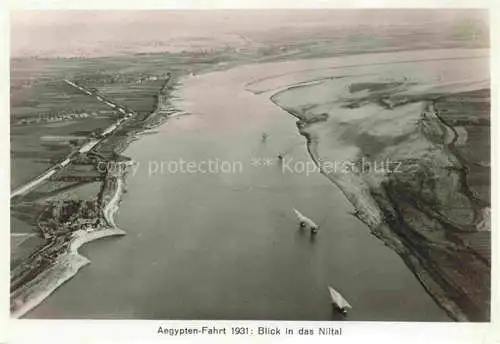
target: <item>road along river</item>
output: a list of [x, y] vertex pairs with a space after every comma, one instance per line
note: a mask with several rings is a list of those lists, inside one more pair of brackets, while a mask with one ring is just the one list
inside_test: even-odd
[[[369, 233], [369, 229], [349, 213], [353, 209], [340, 191], [320, 173], [307, 174], [284, 170], [275, 158], [279, 152], [296, 161], [310, 162], [304, 139], [298, 134], [295, 119], [268, 100], [271, 93], [252, 94], [244, 86], [253, 78], [279, 73], [281, 67], [286, 70], [311, 66], [312, 60], [246, 66], [182, 79], [177, 94], [177, 106], [189, 114], [170, 119], [153, 135], [148, 135], [133, 143], [125, 153], [139, 164], [127, 180], [128, 193], [124, 196], [117, 219], [118, 226], [127, 232], [127, 236], [90, 243], [79, 251], [92, 262], [26, 317], [80, 318], [227, 319], [329, 320], [333, 318], [327, 288], [330, 284], [340, 291], [353, 306], [346, 320], [448, 321], [448, 317], [434, 302], [396, 254]], [[297, 208], [320, 224], [321, 228], [315, 239], [299, 231], [292, 208]], [[181, 159], [192, 166], [179, 173]], [[212, 160], [212, 172], [206, 170]], [[264, 132], [268, 135], [266, 140], [261, 139]]]

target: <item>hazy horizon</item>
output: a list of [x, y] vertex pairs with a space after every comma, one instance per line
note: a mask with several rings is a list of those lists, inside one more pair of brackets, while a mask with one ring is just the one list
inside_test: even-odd
[[354, 9], [296, 10], [199, 10], [117, 11], [15, 11], [11, 13], [11, 57], [69, 57], [78, 56], [87, 57], [125, 54], [139, 52], [176, 52], [184, 50], [229, 47], [243, 47], [248, 45], [263, 44], [282, 40], [287, 41], [299, 40], [307, 36], [334, 39], [340, 29], [367, 27], [374, 33], [401, 27], [413, 27], [423, 30], [442, 32], [462, 23], [476, 27], [481, 31], [487, 31], [488, 23], [488, 10], [453, 10], [449, 9], [427, 10], [402, 9], [398, 10], [360, 10]]

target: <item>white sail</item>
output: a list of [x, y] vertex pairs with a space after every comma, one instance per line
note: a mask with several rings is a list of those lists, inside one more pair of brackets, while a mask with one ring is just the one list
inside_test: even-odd
[[300, 221], [304, 221], [305, 217], [304, 215], [299, 212], [299, 211], [294, 208], [294, 210], [293, 208], [294, 212], [299, 220]]
[[352, 308], [352, 306], [344, 299], [340, 293], [331, 287], [330, 286], [328, 287], [330, 294], [331, 298], [333, 303], [341, 309], [350, 308]]

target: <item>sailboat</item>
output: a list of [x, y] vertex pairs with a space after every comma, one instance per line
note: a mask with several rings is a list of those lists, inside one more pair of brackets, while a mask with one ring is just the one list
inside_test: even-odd
[[312, 220], [301, 213], [296, 209], [294, 208], [295, 215], [296, 215], [300, 223], [300, 226], [303, 227], [308, 226], [310, 229], [312, 234], [316, 234], [319, 229], [319, 226], [315, 223]]
[[353, 309], [352, 308], [352, 307], [344, 298], [340, 293], [330, 286], [328, 287], [332, 302], [332, 303], [336, 310], [342, 313], [342, 314], [346, 314], [347, 312], [347, 308]]

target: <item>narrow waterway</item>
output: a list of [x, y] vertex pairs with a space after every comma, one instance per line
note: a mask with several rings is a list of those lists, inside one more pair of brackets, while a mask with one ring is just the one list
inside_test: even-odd
[[[279, 152], [296, 161], [310, 162], [304, 139], [298, 134], [294, 118], [273, 104], [266, 93], [255, 95], [245, 90], [244, 86], [253, 76], [266, 74], [266, 65], [255, 65], [183, 79], [177, 93], [177, 106], [190, 114], [169, 119], [154, 135], [148, 135], [133, 143], [125, 153], [139, 164], [135, 174], [130, 174], [127, 181], [128, 190], [120, 207], [117, 224], [128, 233], [125, 237], [101, 240], [87, 245], [80, 252], [93, 262], [48, 298], [26, 317], [83, 318], [213, 319], [331, 320], [332, 316], [327, 286], [332, 285], [342, 293], [354, 307], [346, 320], [448, 321], [446, 314], [438, 307], [397, 255], [371, 234], [365, 225], [349, 214], [352, 208], [340, 191], [322, 175], [283, 171], [276, 158]], [[292, 208], [299, 209], [321, 225], [320, 233], [313, 239], [307, 232], [300, 232]], [[182, 160], [196, 164], [197, 171], [172, 173]], [[219, 173], [208, 173], [203, 162], [219, 165]], [[269, 136], [265, 142], [260, 138], [264, 132]], [[227, 171], [228, 164], [235, 166], [233, 171]]]

